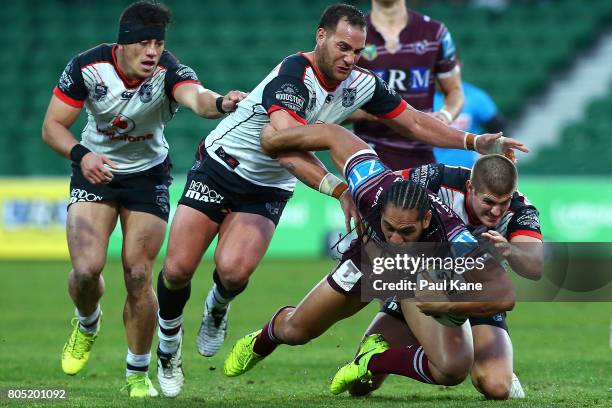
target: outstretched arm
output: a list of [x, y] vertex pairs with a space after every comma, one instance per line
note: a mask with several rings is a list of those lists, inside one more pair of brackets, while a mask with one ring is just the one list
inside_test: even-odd
[[476, 135], [465, 133], [447, 126], [440, 121], [427, 114], [414, 109], [408, 106], [402, 113], [392, 119], [381, 119], [382, 123], [392, 128], [402, 135], [406, 135], [433, 146], [463, 149], [474, 150], [484, 154], [505, 154], [514, 149], [527, 153], [528, 149], [519, 141], [511, 138], [502, 137], [502, 133]]
[[[218, 110], [217, 99], [221, 96], [215, 92], [205, 88], [201, 84], [187, 83], [180, 83], [174, 91], [174, 98], [179, 104], [188, 108], [198, 115], [203, 117], [212, 119], [222, 117], [222, 112]], [[246, 97], [246, 93], [239, 91], [231, 91], [224, 96], [220, 107], [223, 112], [233, 112], [236, 108], [238, 103]]]
[[332, 124], [317, 124], [313, 125], [301, 126], [282, 130], [276, 130], [271, 126], [267, 126], [263, 128], [260, 142], [265, 152], [269, 155], [274, 157], [284, 152], [297, 151], [312, 151], [329, 150], [333, 161], [337, 169], [342, 173], [346, 162], [352, 155], [361, 150], [372, 150], [367, 144], [352, 133], [341, 126]]

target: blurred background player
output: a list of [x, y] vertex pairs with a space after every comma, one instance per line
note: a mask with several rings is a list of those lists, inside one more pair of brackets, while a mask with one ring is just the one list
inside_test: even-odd
[[[472, 133], [479, 133], [483, 132], [492, 133], [503, 132], [505, 125], [504, 120], [500, 114], [496, 105], [487, 92], [473, 84], [462, 80], [462, 85], [464, 96], [464, 104], [463, 109], [458, 117], [452, 122], [451, 126], [460, 130]], [[478, 153], [457, 149], [450, 149], [434, 147], [433, 149], [436, 161], [442, 163], [453, 166], [460, 166], [471, 168], [478, 157]], [[444, 92], [436, 91], [434, 98], [434, 110], [439, 110], [443, 108], [445, 101]], [[461, 62], [458, 58], [459, 65], [462, 66]]]
[[[101, 275], [106, 259], [109, 237], [119, 218], [124, 237], [122, 257], [127, 295], [123, 313], [128, 345], [126, 377], [128, 394], [132, 397], [151, 397], [159, 395], [148, 377], [151, 344], [156, 322], [157, 300], [151, 286], [152, 265], [163, 241], [170, 210], [168, 188], [171, 182], [169, 147], [164, 135], [164, 124], [173, 117], [179, 105], [187, 107], [202, 117], [215, 118], [233, 109], [244, 94], [233, 92], [224, 97], [203, 88], [193, 70], [181, 64], [165, 48], [165, 30], [171, 19], [171, 13], [167, 7], [159, 3], [140, 1], [128, 6], [120, 16], [117, 43], [99, 45], [74, 57], [67, 65], [54, 91], [43, 123], [43, 140], [59, 154], [72, 160], [71, 195], [67, 220], [67, 238], [73, 268], [69, 276], [69, 293], [76, 307], [73, 331], [62, 352], [62, 370], [71, 376], [79, 372], [87, 361], [93, 344], [99, 333], [101, 313], [99, 301], [104, 291], [104, 281]], [[89, 116], [79, 143], [69, 129], [79, 116], [84, 105]]]
[[[451, 34], [444, 24], [407, 8], [404, 0], [372, 0], [372, 11], [366, 16], [367, 24], [366, 46], [362, 54], [360, 66], [371, 70], [382, 78], [405, 100], [414, 108], [426, 112], [431, 112], [434, 108], [434, 93], [437, 83], [444, 97], [444, 102], [431, 114], [448, 125], [461, 113], [464, 99], [461, 84], [460, 68], [457, 64], [455, 56], [455, 47]], [[417, 140], [408, 139], [364, 112], [359, 110], [351, 118], [354, 123], [354, 132], [374, 148], [383, 163], [394, 170], [398, 170], [435, 162], [432, 146]]]
[[[316, 32], [314, 51], [288, 56], [265, 77], [239, 106], [236, 112], [223, 120], [198, 146], [196, 158], [173, 220], [164, 265], [158, 279], [160, 350], [173, 356], [180, 355], [182, 314], [190, 295], [190, 282], [204, 253], [217, 234], [219, 238], [214, 256], [215, 268], [213, 274], [214, 284], [206, 299], [203, 319], [197, 338], [198, 351], [205, 356], [215, 355], [225, 339], [230, 302], [246, 289], [250, 277], [266, 252], [284, 208], [295, 187], [296, 179], [292, 173], [299, 166], [301, 180], [309, 187], [340, 200], [350, 230], [350, 218], [358, 215], [344, 182], [329, 172], [313, 154], [308, 152], [283, 153], [278, 161], [268, 157], [260, 147], [260, 130], [270, 122], [275, 129], [285, 129], [312, 123], [340, 123], [360, 107], [370, 114], [379, 116], [382, 123], [393, 126], [406, 137], [412, 137], [432, 145], [488, 151], [506, 144], [500, 135], [480, 135], [466, 134], [446, 126], [440, 121], [409, 106], [379, 77], [357, 65], [366, 43], [366, 19], [357, 8], [343, 3], [327, 7], [321, 17]], [[173, 382], [180, 388], [184, 374], [177, 368]]]
[[[513, 271], [526, 279], [538, 280], [542, 276], [543, 260], [543, 249], [538, 210], [517, 190], [518, 176], [512, 161], [501, 155], [489, 155], [479, 158], [472, 170], [440, 164], [427, 165], [404, 171], [405, 177], [417, 182], [433, 192], [461, 218], [475, 236], [488, 240], [495, 245], [508, 262]], [[488, 399], [505, 399], [509, 397], [524, 398], [524, 392], [518, 379], [513, 373], [513, 351], [506, 321], [506, 312], [489, 316], [470, 318], [474, 347], [474, 364], [471, 370], [472, 383]], [[410, 344], [411, 335], [408, 327], [398, 327], [397, 321], [405, 322], [398, 303], [394, 301], [387, 301], [366, 332], [365, 336], [380, 332], [393, 345]], [[385, 377], [375, 377], [371, 384], [358, 384], [350, 391], [357, 395], [367, 394], [381, 385]]]

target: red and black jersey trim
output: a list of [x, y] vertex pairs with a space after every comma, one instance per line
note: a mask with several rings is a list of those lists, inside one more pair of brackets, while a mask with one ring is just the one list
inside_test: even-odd
[[68, 105], [73, 107], [76, 108], [82, 108], [84, 105], [84, 101], [75, 99], [69, 96], [64, 93], [56, 86], [53, 90], [53, 94], [61, 100]]
[[300, 123], [304, 125], [308, 124], [306, 120], [293, 111], [284, 107], [277, 105], [272, 105], [267, 112], [269, 117], [273, 112], [275, 112], [281, 110], [287, 113], [293, 118]]

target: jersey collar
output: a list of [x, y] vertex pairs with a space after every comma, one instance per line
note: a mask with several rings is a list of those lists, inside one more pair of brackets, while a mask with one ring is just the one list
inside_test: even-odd
[[298, 54], [305, 58], [308, 63], [312, 68], [314, 73], [322, 87], [328, 92], [332, 92], [336, 90], [342, 81], [336, 81], [330, 82], [326, 81], [316, 65], [304, 52], [299, 52]]
[[117, 43], [111, 48], [113, 66], [124, 84], [126, 88], [133, 89], [139, 86], [145, 79], [138, 80], [134, 81], [129, 81], [123, 72], [120, 68], [116, 56], [116, 52]]

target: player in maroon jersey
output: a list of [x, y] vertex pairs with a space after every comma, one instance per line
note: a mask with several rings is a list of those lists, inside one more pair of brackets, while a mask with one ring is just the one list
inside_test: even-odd
[[[386, 168], [367, 144], [343, 128], [335, 125], [311, 125], [276, 132], [266, 127], [262, 136], [262, 145], [267, 153], [274, 154], [286, 150], [330, 150], [335, 165], [344, 171], [350, 191], [361, 214], [368, 219], [368, 232], [353, 243], [336, 268], [311, 291], [297, 307], [285, 307], [279, 310], [262, 330], [250, 334], [239, 340], [225, 362], [224, 371], [227, 376], [241, 375], [272, 352], [280, 344], [297, 345], [304, 344], [323, 333], [336, 322], [354, 314], [366, 305], [359, 296], [362, 277], [360, 257], [363, 243], [362, 238], [395, 244], [411, 242], [476, 242], [458, 217], [432, 193]], [[487, 258], [484, 271], [478, 278], [493, 282], [495, 302], [446, 302], [438, 303], [402, 301], [402, 306], [414, 325], [421, 345], [410, 348], [388, 349], [380, 336], [374, 336], [367, 342], [376, 342], [378, 352], [358, 357], [354, 364], [367, 367], [364, 373], [394, 373], [428, 383], [452, 385], [460, 383], [468, 374], [473, 361], [473, 351], [469, 334], [463, 326], [444, 326], [428, 315], [485, 315], [513, 308], [513, 293], [503, 269], [493, 258]], [[339, 374], [332, 385], [332, 393], [338, 393], [346, 389], [352, 381], [363, 379]], [[409, 360], [415, 364], [403, 364]]]
[[[427, 165], [403, 171], [404, 176], [420, 184], [433, 192], [459, 216], [474, 235], [489, 240], [503, 249], [502, 254], [514, 272], [523, 277], [537, 281], [542, 275], [544, 252], [538, 212], [525, 196], [516, 191], [518, 176], [513, 163], [501, 155], [489, 155], [480, 157], [472, 169], [437, 164]], [[508, 330], [505, 313], [499, 313], [491, 316], [470, 318], [474, 349], [474, 363], [471, 370], [472, 383], [487, 399], [524, 398], [524, 392], [518, 378], [513, 373], [513, 349]], [[413, 344], [415, 340], [407, 326], [399, 304], [390, 298], [384, 305], [366, 331], [365, 336], [374, 333], [381, 333], [389, 343], [395, 346]], [[380, 387], [385, 376], [375, 376], [370, 383], [357, 384], [349, 391], [355, 395], [365, 395]]]
[[[460, 68], [456, 61], [455, 46], [451, 35], [444, 24], [407, 8], [404, 0], [372, 0], [372, 11], [367, 16], [367, 33], [366, 44], [359, 65], [371, 70], [384, 79], [388, 84], [393, 89], [414, 108], [431, 114], [448, 125], [460, 114], [464, 100], [461, 82]], [[394, 170], [407, 168], [435, 162], [432, 146], [416, 140], [407, 139], [363, 111], [359, 111], [350, 119], [355, 122], [354, 129], [355, 133], [373, 147], [384, 164]], [[436, 82], [444, 96], [444, 104], [438, 112], [433, 112]]]

